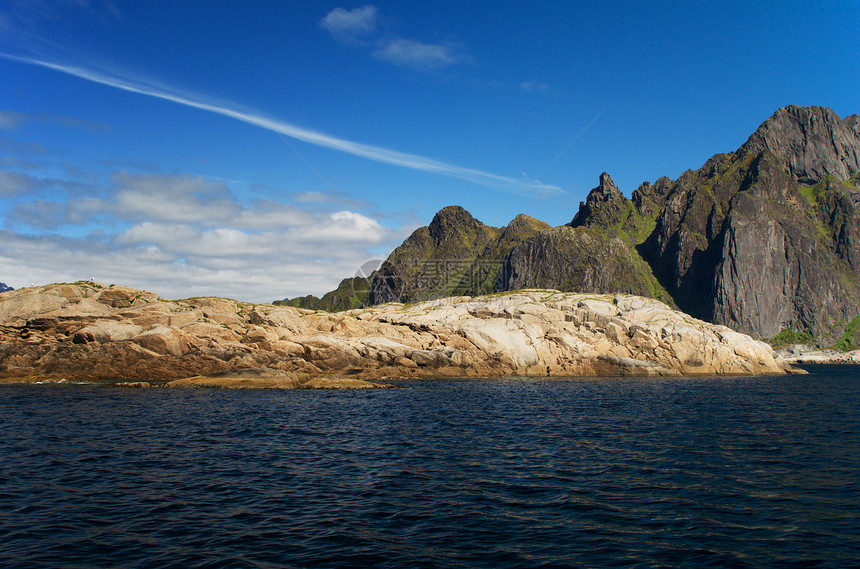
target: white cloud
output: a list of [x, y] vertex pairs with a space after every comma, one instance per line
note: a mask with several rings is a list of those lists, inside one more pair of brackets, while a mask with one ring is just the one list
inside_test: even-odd
[[377, 47], [371, 52], [375, 58], [402, 67], [423, 71], [437, 71], [467, 60], [453, 44], [441, 44], [427, 43], [402, 37], [384, 38], [376, 34], [379, 11], [377, 7], [372, 5], [366, 5], [350, 10], [338, 7], [332, 10], [320, 21], [320, 26], [326, 30], [337, 40], [346, 44]]
[[[37, 231], [63, 229], [67, 236], [52, 233], [29, 237], [25, 231], [0, 230], [0, 280], [17, 288], [31, 284], [95, 278], [106, 283], [120, 283], [157, 292], [171, 299], [208, 294], [259, 302], [314, 293], [319, 295], [335, 288], [341, 279], [353, 275], [362, 263], [397, 245], [413, 227], [392, 229], [353, 209], [323, 210], [318, 202], [308, 209], [268, 199], [241, 204], [225, 183], [187, 174], [169, 176], [136, 174], [120, 171], [105, 178], [97, 196], [76, 198], [61, 194], [21, 201], [11, 213], [15, 226]], [[331, 200], [328, 207], [343, 200]]]
[[313, 191], [307, 191], [296, 194], [293, 199], [300, 203], [325, 203], [331, 200], [331, 195], [323, 192]]
[[278, 250], [277, 235], [271, 234], [250, 234], [234, 228], [216, 228], [201, 233], [197, 241], [185, 244], [184, 250], [190, 255], [195, 255], [220, 259], [227, 257], [259, 258]]
[[166, 248], [182, 247], [186, 243], [195, 239], [199, 238], [200, 232], [192, 227], [182, 224], [170, 224], [154, 222], [144, 222], [130, 227], [117, 236], [116, 242], [121, 245], [137, 246], [142, 244]]
[[0, 196], [6, 197], [24, 193], [31, 190], [39, 184], [38, 180], [30, 175], [14, 171], [5, 171], [0, 171]]
[[54, 229], [64, 221], [68, 216], [68, 208], [64, 203], [41, 200], [33, 200], [18, 204], [8, 215], [7, 219], [35, 228], [42, 230], [50, 230]]
[[191, 223], [212, 220], [228, 219], [239, 213], [239, 206], [230, 199], [230, 191], [221, 183], [210, 183], [200, 177], [188, 176], [138, 176], [121, 171], [113, 177], [121, 186], [116, 194], [112, 206], [118, 216], [124, 219], [153, 219], [168, 221]]
[[462, 60], [451, 46], [438, 44], [429, 44], [407, 39], [395, 39], [388, 42], [380, 48], [373, 52], [373, 56], [377, 58], [399, 66], [422, 70], [435, 70], [450, 66]]
[[559, 186], [551, 184], [546, 184], [538, 180], [532, 180], [525, 184], [526, 189], [537, 197], [546, 197], [557, 196], [564, 193], [564, 192]]
[[[379, 255], [368, 247], [380, 244], [383, 238], [372, 230], [321, 218], [312, 232], [286, 226], [280, 231], [253, 233], [230, 227], [220, 227], [200, 231], [180, 225], [145, 223], [130, 228], [112, 240], [87, 237], [70, 239], [55, 235], [31, 237], [7, 230], [0, 230], [0, 272], [3, 282], [17, 288], [35, 283], [63, 282], [94, 278], [105, 283], [117, 283], [153, 291], [170, 298], [210, 295], [223, 296], [254, 302], [264, 302], [312, 293], [319, 295], [335, 288], [342, 278], [352, 276], [361, 264]], [[392, 247], [406, 236], [406, 231], [380, 228], [385, 240]]]
[[320, 26], [326, 30], [337, 40], [346, 43], [360, 43], [362, 39], [375, 33], [378, 10], [374, 5], [365, 5], [351, 10], [338, 7], [331, 10], [320, 22]]
[[269, 200], [258, 200], [249, 207], [245, 209], [237, 216], [233, 218], [232, 225], [246, 230], [266, 230], [282, 228], [286, 226], [297, 227], [306, 227], [316, 223], [315, 215], [291, 205]]
[[341, 211], [329, 215], [326, 219], [320, 219], [318, 224], [305, 230], [301, 237], [302, 242], [322, 245], [329, 244], [339, 241], [345, 241], [370, 245], [377, 244], [384, 240], [389, 232], [374, 220], [358, 213], [349, 211]]
[[527, 81], [520, 83], [520, 89], [524, 91], [529, 92], [547, 93], [550, 91], [550, 87], [548, 83], [540, 81]]

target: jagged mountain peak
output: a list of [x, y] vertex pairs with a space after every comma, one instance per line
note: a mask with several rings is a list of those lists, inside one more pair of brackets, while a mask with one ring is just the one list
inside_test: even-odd
[[621, 196], [621, 192], [608, 173], [602, 172], [599, 177], [599, 186], [593, 190], [600, 193], [600, 194], [608, 199], [612, 199]]
[[739, 150], [740, 154], [769, 152], [784, 161], [789, 172], [799, 183], [810, 185], [818, 183], [829, 175], [845, 181], [860, 171], [860, 119], [855, 114], [843, 120], [831, 109], [817, 106], [805, 107], [791, 105], [779, 109], [756, 130]]
[[569, 225], [572, 227], [591, 226], [596, 224], [611, 225], [620, 221], [620, 215], [628, 202], [612, 179], [607, 173], [603, 172], [600, 176], [598, 186], [590, 191], [585, 202], [580, 202], [580, 208]]

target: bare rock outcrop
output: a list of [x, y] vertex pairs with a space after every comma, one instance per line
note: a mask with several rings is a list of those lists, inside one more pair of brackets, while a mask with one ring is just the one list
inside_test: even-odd
[[530, 289], [501, 295], [445, 298], [412, 305], [394, 303], [336, 313], [211, 298], [165, 301], [153, 293], [91, 283], [74, 283], [23, 289], [0, 294], [0, 381], [50, 380], [146, 382], [174, 387], [207, 386], [216, 387], [341, 388], [385, 387], [374, 380], [446, 377], [641, 375], [783, 373], [791, 369], [765, 344], [726, 328], [696, 320], [655, 300], [637, 296], [580, 294]]
[[766, 150], [783, 161], [794, 178], [804, 184], [814, 184], [830, 175], [846, 181], [860, 171], [860, 117], [852, 115], [843, 120], [831, 109], [824, 107], [803, 107], [791, 105], [780, 109], [760, 126], [741, 148], [741, 153], [758, 154]]
[[585, 202], [580, 202], [580, 208], [569, 225], [573, 227], [588, 226], [608, 227], [624, 221], [623, 215], [630, 203], [623, 195], [609, 175], [604, 171], [599, 178], [599, 185], [589, 193]]

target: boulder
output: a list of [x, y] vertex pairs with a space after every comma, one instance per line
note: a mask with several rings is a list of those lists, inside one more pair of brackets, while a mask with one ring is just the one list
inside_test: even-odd
[[77, 344], [83, 344], [95, 342], [114, 342], [131, 339], [142, 333], [143, 328], [137, 324], [120, 322], [112, 320], [98, 320], [92, 324], [83, 327], [74, 334], [73, 342]]
[[158, 354], [180, 356], [192, 350], [193, 345], [188, 336], [179, 329], [162, 326], [159, 326], [131, 338], [131, 341], [146, 349]]

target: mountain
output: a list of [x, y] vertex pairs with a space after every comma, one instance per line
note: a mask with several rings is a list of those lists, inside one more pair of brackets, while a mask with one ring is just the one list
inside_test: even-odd
[[311, 295], [275, 301], [275, 305], [309, 309], [313, 310], [340, 311], [363, 307], [367, 304], [365, 300], [369, 284], [369, 279], [359, 276], [342, 280], [337, 289], [327, 293], [321, 298]]
[[428, 226], [420, 228], [407, 238], [401, 246], [394, 250], [377, 272], [372, 281], [365, 303], [376, 304], [402, 299], [412, 301], [474, 293], [478, 290], [491, 292], [493, 281], [499, 271], [491, 258], [493, 246], [498, 245], [504, 233], [501, 229], [488, 226], [476, 220], [464, 208], [457, 206], [449, 206], [439, 211]]
[[676, 182], [661, 181], [651, 187], [645, 184], [634, 192], [633, 201], [643, 209], [658, 209], [655, 228], [637, 248], [680, 309], [706, 320], [763, 337], [772, 337], [784, 330], [806, 331], [832, 339], [841, 335], [860, 309], [860, 231], [858, 177], [860, 170], [860, 120], [855, 114], [842, 121], [830, 108], [788, 106], [776, 112], [734, 153], [714, 156], [695, 172], [687, 171]]
[[0, 282], [0, 293], [14, 290], [13, 288], [9, 286], [4, 283]]
[[[474, 295], [528, 288], [545, 288], [582, 292], [620, 292], [655, 297], [699, 318], [763, 338], [804, 334], [831, 343], [838, 340], [847, 347], [860, 342], [860, 190], [860, 117], [853, 115], [843, 120], [828, 108], [788, 106], [771, 115], [736, 152], [712, 156], [699, 170], [684, 172], [676, 181], [665, 177], [643, 184], [627, 199], [605, 172], [568, 224], [555, 228], [522, 214], [502, 228], [487, 226], [456, 205], [440, 210], [428, 226], [419, 228], [394, 251], [371, 279], [366, 292], [352, 288], [352, 305], [368, 305], [391, 301], [412, 302], [445, 296]], [[340, 308], [321, 302], [312, 308]]]

